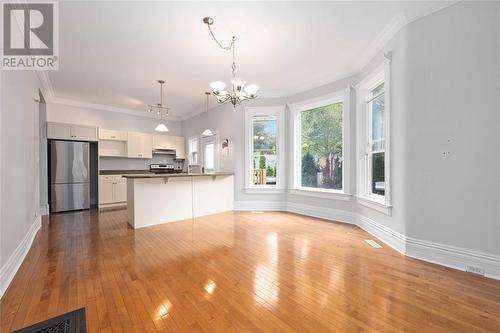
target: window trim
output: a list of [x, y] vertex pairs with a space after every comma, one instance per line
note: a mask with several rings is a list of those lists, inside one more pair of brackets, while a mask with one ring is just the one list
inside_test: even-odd
[[[390, 124], [391, 104], [391, 71], [390, 73], [391, 61], [387, 57], [384, 62], [362, 80], [356, 88], [357, 98], [357, 154], [358, 158], [357, 179], [357, 202], [360, 204], [383, 213], [390, 216], [392, 212], [391, 170], [391, 128]], [[384, 196], [372, 193], [369, 189], [372, 185], [368, 181], [370, 177], [366, 157], [366, 148], [368, 143], [369, 127], [368, 121], [369, 113], [369, 92], [384, 81], [384, 135], [385, 143], [384, 170], [385, 194]]]
[[[245, 119], [245, 193], [285, 193], [285, 187], [285, 128], [284, 115], [285, 105], [280, 105], [278, 106], [254, 107], [244, 107]], [[251, 156], [253, 153], [253, 117], [258, 115], [267, 116], [277, 116], [277, 171], [278, 175], [275, 185], [257, 185], [253, 184], [253, 164]]]
[[[290, 190], [290, 194], [313, 196], [323, 198], [343, 200], [349, 199], [351, 195], [350, 190], [350, 107], [350, 89], [346, 88], [338, 91], [311, 99], [291, 104], [288, 104], [292, 114], [292, 151], [292, 165], [291, 182], [292, 186]], [[342, 133], [342, 153], [343, 157], [342, 174], [342, 190], [313, 188], [305, 187], [301, 186], [301, 143], [301, 112], [307, 111], [315, 108], [331, 104], [337, 103], [343, 102]]]

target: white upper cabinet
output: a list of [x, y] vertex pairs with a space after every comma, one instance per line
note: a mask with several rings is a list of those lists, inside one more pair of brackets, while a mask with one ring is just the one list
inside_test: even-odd
[[75, 140], [90, 141], [98, 141], [97, 138], [97, 127], [83, 126], [78, 125], [74, 125], [72, 126], [74, 138]]
[[173, 137], [175, 142], [176, 158], [183, 159], [184, 159], [186, 155], [185, 152], [185, 141], [184, 137]]
[[47, 125], [47, 138], [50, 139], [72, 140], [79, 141], [97, 141], [97, 127], [78, 125], [72, 124], [58, 123], [49, 122]]
[[105, 129], [100, 128], [99, 131], [99, 140], [123, 141], [127, 141], [127, 132], [125, 131], [121, 131]]
[[132, 158], [152, 158], [153, 141], [153, 137], [151, 134], [136, 132], [128, 132], [127, 149], [127, 157]]
[[175, 141], [173, 136], [159, 135], [153, 135], [153, 149], [175, 149]]

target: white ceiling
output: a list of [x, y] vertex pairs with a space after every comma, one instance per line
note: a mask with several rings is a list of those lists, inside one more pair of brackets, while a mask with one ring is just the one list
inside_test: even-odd
[[60, 18], [60, 62], [58, 71], [48, 72], [55, 101], [64, 99], [129, 110], [136, 110], [145, 115], [145, 104], [159, 102], [158, 78], [167, 81], [167, 104], [172, 107], [171, 116], [183, 118], [193, 113], [203, 111], [205, 103], [204, 93], [214, 79], [228, 82], [231, 75], [231, 57], [229, 52], [219, 49], [211, 38], [202, 18], [209, 15], [215, 19], [214, 30], [217, 37], [227, 44], [232, 34], [236, 35], [237, 74], [261, 87], [261, 96], [284, 96], [321, 85], [352, 74], [372, 55], [381, 38], [387, 35], [396, 20], [410, 21], [446, 5], [442, 2], [430, 1], [398, 2], [156, 2], [60, 2], [59, 14]]

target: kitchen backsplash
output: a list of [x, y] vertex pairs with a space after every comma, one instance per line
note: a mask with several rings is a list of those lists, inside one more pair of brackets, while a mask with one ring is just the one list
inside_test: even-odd
[[145, 170], [149, 169], [149, 164], [162, 164], [173, 163], [173, 156], [158, 155], [154, 155], [152, 159], [140, 159], [124, 158], [120, 158], [100, 157], [100, 170]]

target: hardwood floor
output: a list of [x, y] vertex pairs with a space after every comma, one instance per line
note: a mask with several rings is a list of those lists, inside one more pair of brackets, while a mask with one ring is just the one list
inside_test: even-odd
[[288, 332], [412, 331], [417, 332], [500, 332], [500, 282], [404, 257], [383, 244], [384, 248], [375, 250], [363, 240], [374, 238], [357, 227], [288, 213], [268, 212], [262, 214], [233, 212], [135, 230], [127, 227], [125, 210], [100, 213], [90, 211], [52, 215], [48, 224], [45, 220], [24, 263], [1, 301], [1, 332], [8, 332], [81, 307], [86, 307], [88, 332]]

